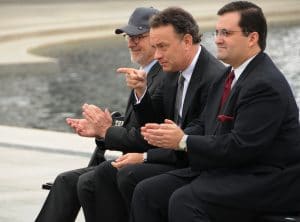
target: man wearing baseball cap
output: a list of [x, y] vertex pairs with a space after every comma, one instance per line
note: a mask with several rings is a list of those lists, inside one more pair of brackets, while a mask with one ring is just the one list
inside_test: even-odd
[[135, 9], [133, 13], [130, 17], [127, 25], [120, 28], [117, 28], [115, 31], [116, 34], [120, 34], [125, 33], [130, 36], [134, 36], [146, 33], [148, 33], [150, 28], [149, 25], [149, 20], [153, 15], [158, 13], [158, 10], [154, 8], [150, 7], [151, 8], [142, 7], [140, 7]]
[[[201, 34], [198, 26], [192, 15], [183, 9], [176, 7], [172, 7], [155, 15], [151, 19], [150, 39], [151, 45], [155, 50], [155, 56], [165, 71], [170, 73], [166, 74], [164, 80], [153, 96], [148, 94], [146, 75], [145, 71], [128, 68], [117, 69], [126, 75], [127, 84], [135, 90], [136, 99], [133, 104], [136, 116], [141, 125], [150, 121], [159, 122], [166, 118], [174, 120], [180, 127], [185, 128], [191, 120], [199, 116], [205, 105], [208, 90], [216, 77], [221, 75], [225, 71], [225, 67], [200, 44]], [[124, 155], [112, 162], [107, 161], [100, 164], [93, 170], [94, 180], [91, 184], [95, 186], [91, 189], [78, 190], [78, 196], [85, 212], [91, 212], [91, 217], [86, 217], [87, 221], [94, 221], [92, 212], [96, 212], [96, 221], [127, 221], [127, 213], [131, 210], [132, 194], [137, 183], [147, 178], [180, 168], [185, 167], [188, 163], [185, 153], [160, 149], [158, 145], [155, 149], [151, 146], [146, 149], [141, 145], [136, 145], [136, 141], [128, 139], [128, 135], [120, 135], [124, 142], [118, 144], [116, 139], [113, 147], [139, 147], [139, 152], [131, 152]], [[81, 177], [78, 183], [82, 188], [89, 187], [88, 181]], [[142, 26], [135, 26], [142, 30]], [[124, 204], [128, 211], [124, 211]], [[85, 203], [81, 200], [85, 198]], [[110, 214], [110, 220], [107, 219]]]
[[[75, 221], [81, 204], [83, 204], [84, 213], [87, 221], [95, 221], [93, 208], [88, 206], [90, 199], [85, 200], [79, 197], [80, 193], [94, 189], [92, 184], [94, 165], [88, 167], [65, 172], [58, 175], [40, 212], [36, 220], [38, 222], [45, 222], [49, 221], [62, 222]], [[154, 50], [151, 46], [149, 40], [149, 22], [150, 17], [158, 12], [158, 9], [141, 7], [135, 9], [126, 26], [114, 30], [116, 34], [124, 34], [127, 41], [128, 47], [132, 62], [138, 64], [147, 74], [147, 86], [152, 95], [156, 88], [161, 81], [164, 75], [160, 66], [154, 58]], [[116, 148], [105, 145], [113, 143], [109, 140], [113, 140], [121, 135], [128, 134], [135, 135], [136, 130], [139, 126], [135, 118], [132, 106], [133, 93], [131, 92], [126, 110], [123, 126], [113, 126], [112, 120], [108, 111], [104, 111], [98, 106], [86, 104], [82, 106], [85, 119], [74, 119], [68, 118], [67, 122], [80, 136], [91, 137], [95, 137], [97, 145], [109, 149]], [[103, 221], [114, 221], [116, 215], [112, 215], [115, 209], [111, 211], [103, 212]], [[133, 147], [132, 150], [120, 150], [124, 152], [138, 152]], [[93, 117], [97, 117], [97, 122], [90, 121]], [[118, 212], [118, 215], [122, 216], [122, 212]], [[110, 200], [109, 203], [114, 203], [114, 200]], [[95, 161], [98, 163], [102, 161]]]

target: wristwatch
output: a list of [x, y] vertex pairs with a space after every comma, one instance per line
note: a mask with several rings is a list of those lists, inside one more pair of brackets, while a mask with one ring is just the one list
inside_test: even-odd
[[147, 152], [144, 152], [143, 155], [143, 163], [146, 163], [147, 161]]
[[184, 135], [180, 141], [178, 146], [178, 150], [183, 151], [187, 151], [187, 143], [186, 143], [188, 135]]

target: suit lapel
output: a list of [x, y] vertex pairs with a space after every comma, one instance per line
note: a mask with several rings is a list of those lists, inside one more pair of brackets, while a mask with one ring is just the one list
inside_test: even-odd
[[[154, 80], [154, 79], [157, 75], [161, 68], [158, 62], [156, 62], [152, 67], [148, 73], [147, 76], [147, 88], [150, 89]], [[132, 103], [133, 99], [135, 99], [133, 92], [134, 91], [131, 91], [129, 99], [127, 104], [126, 111], [124, 119], [124, 126], [128, 122], [133, 111]]]
[[148, 74], [147, 75], [147, 87], [148, 89], [151, 88], [153, 81], [156, 75], [157, 75], [161, 68], [158, 62], [156, 62], [150, 70]]
[[174, 113], [176, 96], [177, 86], [178, 82], [179, 72], [175, 73], [169, 73], [165, 75], [169, 75], [168, 78], [170, 78], [168, 82], [168, 85], [166, 85], [164, 90], [165, 90], [166, 95], [169, 95], [169, 97], [165, 99], [164, 104], [165, 102], [165, 108], [167, 108], [166, 113], [168, 118], [174, 119]]
[[124, 118], [124, 124], [122, 125], [126, 125], [128, 122], [133, 111], [132, 104], [133, 99], [136, 99], [134, 98], [134, 94], [133, 90], [132, 90], [129, 97], [127, 104], [126, 110]]
[[226, 111], [228, 107], [228, 105], [232, 106], [232, 100], [235, 96], [236, 93], [238, 93], [240, 88], [242, 87], [243, 83], [248, 77], [252, 70], [256, 67], [258, 62], [260, 62], [263, 58], [265, 54], [263, 53], [259, 53], [247, 66], [239, 78], [236, 83], [233, 87], [227, 101], [225, 103], [222, 112]]
[[[245, 80], [250, 76], [251, 76], [251, 72], [257, 65], [263, 58], [266, 55], [263, 53], [259, 53], [247, 66], [233, 87], [229, 96], [223, 107], [220, 111], [221, 114], [225, 114], [234, 115], [233, 110], [236, 104], [235, 103], [237, 97], [239, 92], [243, 85]], [[222, 93], [219, 95], [219, 99], [215, 99], [215, 100], [220, 102], [220, 99], [222, 95], [225, 82], [225, 78], [224, 77], [222, 85], [221, 83], [219, 84], [223, 87], [219, 87], [219, 91]], [[216, 121], [216, 123], [214, 133], [215, 133], [220, 125], [218, 121]], [[230, 70], [231, 70], [231, 66], [225, 75], [227, 76]], [[217, 105], [219, 104], [214, 104]]]
[[202, 85], [201, 82], [202, 80], [203, 82], [203, 76], [202, 74], [204, 70], [206, 63], [207, 58], [206, 53], [206, 49], [202, 46], [200, 54], [197, 61], [190, 80], [186, 94], [184, 101], [182, 113], [182, 122], [183, 124], [186, 120], [186, 118], [188, 111], [190, 108], [198, 88]]

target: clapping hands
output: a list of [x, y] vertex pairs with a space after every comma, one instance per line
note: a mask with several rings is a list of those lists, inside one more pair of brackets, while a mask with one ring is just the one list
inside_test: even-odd
[[176, 125], [173, 121], [166, 119], [164, 123], [161, 124], [151, 123], [146, 124], [145, 126], [141, 128], [141, 132], [145, 140], [150, 144], [158, 147], [170, 149], [177, 149], [180, 141], [184, 135], [184, 133], [180, 127]]
[[112, 120], [110, 112], [106, 109], [103, 111], [101, 108], [94, 105], [84, 104], [82, 107], [82, 114], [84, 118], [80, 119], [67, 118], [66, 121], [69, 126], [73, 128], [76, 133], [81, 136], [88, 137], [99, 137], [104, 138], [106, 134], [107, 129], [112, 126]]

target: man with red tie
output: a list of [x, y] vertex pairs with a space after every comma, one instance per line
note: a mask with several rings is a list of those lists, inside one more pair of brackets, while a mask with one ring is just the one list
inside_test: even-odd
[[266, 213], [273, 213], [296, 212], [300, 210], [300, 194], [299, 190], [300, 180], [300, 139], [299, 112], [296, 102], [289, 85], [284, 76], [278, 69], [264, 50], [266, 46], [267, 24], [261, 8], [254, 4], [246, 1], [237, 1], [227, 4], [218, 11], [218, 21], [216, 26], [215, 39], [218, 58], [231, 66], [224, 75], [212, 85], [204, 112], [201, 118], [191, 124], [183, 131], [172, 120], [167, 120], [162, 124], [147, 124], [142, 129], [143, 136], [150, 144], [164, 148], [187, 152], [189, 160], [189, 168], [172, 171], [143, 181], [137, 185], [132, 200], [131, 222], [162, 221], [179, 222], [183, 221], [216, 222], [238, 222], [259, 221], [257, 217]]

